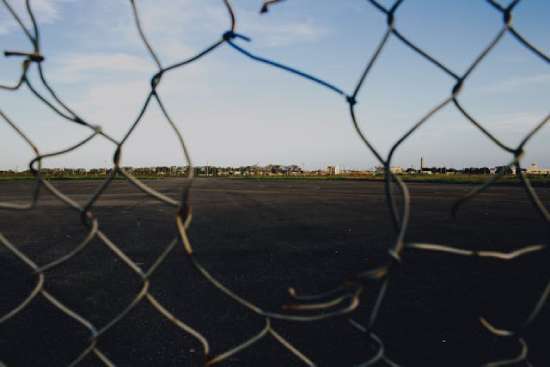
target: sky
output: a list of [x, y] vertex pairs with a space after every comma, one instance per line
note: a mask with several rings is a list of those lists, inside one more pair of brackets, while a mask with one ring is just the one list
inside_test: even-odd
[[[225, 44], [197, 62], [171, 72], [164, 77], [158, 91], [184, 137], [195, 165], [236, 166], [258, 164], [298, 164], [310, 170], [332, 165], [353, 169], [371, 168], [379, 164], [354, 131], [344, 98], [303, 78], [252, 61]], [[149, 90], [149, 80], [157, 69], [137, 34], [129, 1], [31, 0], [41, 31], [45, 74], [60, 97], [82, 117], [120, 139], [135, 119]], [[261, 0], [233, 0], [238, 32], [250, 37], [252, 42], [234, 41], [250, 51], [320, 77], [350, 93], [386, 28], [385, 16], [364, 0], [288, 0], [272, 7], [268, 14], [260, 15]], [[467, 80], [459, 99], [468, 112], [505, 143], [515, 144], [550, 112], [550, 66], [507, 34]], [[366, 134], [381, 154], [386, 155], [394, 142], [429, 110], [449, 96], [454, 80], [392, 36], [358, 95], [357, 118]], [[458, 74], [462, 74], [502, 27], [502, 16], [485, 1], [406, 0], [396, 12], [396, 29]], [[222, 0], [136, 0], [146, 33], [165, 66], [190, 57], [219, 39], [230, 25]], [[496, 147], [457, 111], [451, 104], [431, 118], [397, 150], [392, 165], [418, 168], [421, 155], [427, 166], [468, 167], [508, 164], [512, 156]], [[34, 140], [41, 152], [56, 151], [72, 145], [89, 134], [89, 130], [59, 117], [31, 95], [27, 87], [15, 92], [0, 90], [0, 109]], [[123, 148], [122, 164], [134, 166], [184, 165], [178, 141], [157, 107], [153, 105]], [[550, 1], [531, 0], [520, 3], [514, 11], [513, 27], [545, 53], [550, 54]], [[44, 161], [44, 167], [105, 167], [111, 164], [114, 147], [100, 136], [74, 152]], [[0, 169], [26, 169], [33, 151], [0, 119]], [[30, 50], [30, 44], [4, 7], [0, 6], [0, 50]], [[550, 167], [550, 126], [546, 126], [528, 144], [523, 163]], [[21, 59], [0, 57], [0, 83], [12, 83], [18, 75]], [[24, 12], [24, 0], [9, 1], [29, 24]], [[32, 70], [29, 77], [36, 83], [38, 75]]]

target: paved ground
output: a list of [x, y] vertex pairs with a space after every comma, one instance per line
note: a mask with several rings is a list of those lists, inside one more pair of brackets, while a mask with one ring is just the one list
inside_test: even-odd
[[[214, 179], [198, 179], [192, 193], [194, 219], [189, 233], [198, 257], [212, 273], [236, 291], [268, 310], [278, 310], [288, 301], [287, 290], [289, 285], [311, 293], [331, 288], [350, 275], [381, 263], [394, 236], [384, 201], [383, 185], [376, 182], [340, 181], [265, 181]], [[550, 275], [547, 253], [529, 255], [513, 263], [500, 264], [494, 261], [408, 251], [400, 270], [392, 281], [376, 329], [394, 360], [408, 366], [473, 366], [502, 357], [515, 355], [520, 350], [514, 340], [492, 338], [478, 323], [482, 313], [503, 328], [519, 325]], [[464, 207], [454, 222], [448, 214], [453, 201], [469, 190], [470, 186], [435, 184], [412, 184], [412, 221], [406, 240], [442, 243], [470, 248], [510, 250], [527, 244], [548, 243], [548, 226], [541, 221], [520, 187], [496, 187]], [[171, 312], [203, 332], [217, 354], [260, 331], [263, 320], [231, 302], [193, 271], [181, 247], [177, 247], [153, 278], [151, 291]], [[99, 327], [113, 316], [125, 307], [140, 288], [140, 281], [101, 242], [93, 242], [81, 255], [47, 273], [46, 288]], [[102, 230], [134, 260], [147, 269], [175, 234], [173, 209], [146, 196], [124, 181], [115, 181], [94, 208]], [[0, 326], [0, 360], [8, 366], [65, 366], [86, 344], [86, 332], [39, 298], [23, 312]], [[166, 321], [145, 302], [100, 340], [101, 349], [119, 366], [183, 366], [199, 364], [200, 345]], [[0, 231], [39, 263], [45, 263], [69, 251], [83, 235], [78, 214], [45, 193], [37, 209], [30, 212], [0, 211]], [[352, 366], [372, 355], [371, 343], [344, 319], [304, 324], [274, 322], [275, 328], [321, 366]], [[14, 257], [0, 248], [0, 316], [15, 305], [32, 289], [35, 279]], [[228, 360], [227, 366], [299, 366], [300, 362], [269, 338]], [[533, 366], [549, 366], [550, 308], [546, 306], [536, 324], [525, 331]], [[61, 181], [54, 184], [77, 202], [85, 202], [100, 181]], [[0, 182], [0, 200], [21, 202], [29, 198], [31, 182]], [[377, 286], [369, 283], [354, 319], [366, 321]], [[181, 183], [177, 180], [147, 181], [154, 188], [175, 198]], [[546, 203], [550, 203], [550, 189], [538, 190]], [[96, 359], [88, 358], [81, 366], [99, 365]]]

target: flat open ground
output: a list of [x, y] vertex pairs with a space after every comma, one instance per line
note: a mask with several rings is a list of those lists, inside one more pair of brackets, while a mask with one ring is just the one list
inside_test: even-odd
[[[383, 186], [380, 182], [296, 180], [290, 181], [214, 179], [196, 179], [192, 192], [193, 220], [189, 233], [198, 259], [221, 281], [241, 295], [270, 311], [281, 311], [281, 306], [289, 302], [288, 286], [310, 293], [331, 289], [350, 276], [381, 264], [395, 236], [385, 204]], [[376, 328], [391, 359], [406, 366], [474, 366], [497, 359], [515, 356], [521, 351], [515, 339], [492, 337], [478, 322], [482, 315], [501, 328], [514, 328], [524, 320], [550, 276], [548, 251], [527, 255], [506, 264], [492, 260], [406, 250], [401, 267], [392, 280]], [[455, 221], [449, 215], [452, 202], [467, 192], [472, 186], [416, 183], [409, 185], [412, 197], [412, 218], [406, 241], [440, 243], [471, 249], [512, 250], [528, 244], [548, 243], [549, 229], [535, 211], [521, 187], [495, 187], [463, 207]], [[152, 278], [150, 292], [169, 310], [208, 337], [213, 354], [220, 353], [256, 334], [263, 326], [263, 319], [239, 306], [210, 285], [192, 267], [181, 246], [176, 247]], [[45, 289], [100, 328], [127, 305], [141, 288], [141, 281], [103, 244], [95, 239], [84, 251], [66, 263], [46, 273]], [[124, 181], [114, 181], [93, 208], [102, 231], [142, 268], [147, 269], [176, 234], [174, 209], [147, 196]], [[64, 366], [87, 345], [88, 332], [39, 297], [23, 311], [0, 326], [0, 360], [8, 366]], [[99, 339], [99, 347], [119, 366], [183, 366], [200, 364], [200, 344], [164, 319], [147, 302], [142, 302], [126, 318]], [[40, 265], [69, 252], [85, 235], [78, 214], [44, 191], [37, 209], [28, 212], [0, 211], [0, 231]], [[273, 322], [274, 328], [320, 366], [351, 366], [369, 358], [375, 351], [372, 341], [348, 324], [348, 317], [313, 323]], [[0, 252], [0, 316], [21, 302], [32, 289], [37, 279], [19, 260], [2, 248]], [[300, 361], [269, 337], [225, 362], [227, 366], [301, 366]], [[550, 308], [547, 304], [533, 326], [524, 330], [533, 366], [550, 366]], [[60, 181], [53, 184], [76, 201], [84, 204], [101, 181]], [[30, 196], [32, 182], [0, 182], [0, 201], [25, 202]], [[361, 323], [367, 320], [378, 284], [374, 281], [366, 285], [361, 305], [352, 317]], [[146, 181], [151, 187], [176, 198], [182, 181], [178, 179]], [[550, 204], [550, 188], [538, 188], [544, 203]], [[101, 365], [96, 358], [88, 357], [80, 366]]]

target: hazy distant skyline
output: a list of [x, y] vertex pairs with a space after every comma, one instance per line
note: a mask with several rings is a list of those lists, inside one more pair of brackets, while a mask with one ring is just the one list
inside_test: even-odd
[[[384, 166], [380, 164], [370, 167], [356, 168], [352, 168], [332, 163], [328, 163], [319, 167], [305, 168], [302, 164], [294, 163], [289, 163], [285, 164], [275, 162], [264, 165], [255, 164], [243, 165], [218, 165], [207, 162], [206, 164], [194, 165], [195, 168], [207, 167], [218, 168], [234, 168], [255, 167], [264, 168], [270, 166], [279, 166], [283, 167], [296, 166], [307, 171], [327, 170], [331, 166], [343, 171], [374, 171]], [[105, 166], [90, 167], [88, 168], [76, 166], [66, 166], [60, 167], [52, 166], [47, 168], [43, 168], [43, 170], [49, 169], [74, 170], [80, 169], [93, 170], [111, 169], [112, 165], [111, 162], [105, 162]], [[474, 168], [495, 168], [498, 166], [478, 166], [474, 167], [470, 166], [460, 167], [455, 167], [443, 165], [441, 166], [431, 165], [424, 162], [423, 168], [443, 168], [460, 170]], [[145, 169], [163, 167], [185, 167], [187, 166], [175, 165], [169, 166], [122, 166], [126, 168], [130, 167], [136, 169], [147, 168]], [[403, 167], [396, 165], [391, 166], [405, 169], [413, 168], [412, 169], [420, 170], [421, 165], [420, 161], [407, 167]], [[22, 172], [28, 172], [30, 167], [26, 166], [22, 167], [17, 166], [13, 171], [21, 173]], [[521, 168], [527, 169], [530, 165], [538, 166], [537, 164], [533, 163], [531, 164], [525, 165]]]
[[[310, 82], [254, 62], [224, 45], [197, 63], [175, 71], [164, 77], [159, 91], [185, 139], [195, 165], [238, 166], [273, 163], [302, 165], [307, 169], [336, 165], [352, 169], [370, 168], [378, 164], [353, 131], [346, 103], [338, 96]], [[139, 38], [128, 1], [31, 0], [41, 27], [46, 74], [59, 95], [78, 113], [116, 137], [121, 137], [131, 124], [148, 92], [149, 79], [156, 69]], [[238, 32], [251, 37], [253, 42], [236, 41], [251, 51], [317, 75], [351, 92], [361, 71], [385, 31], [385, 17], [365, 1], [285, 1], [264, 16], [257, 14], [262, 1], [234, 1]], [[547, 65], [507, 34], [466, 82], [460, 100], [468, 111], [506, 143], [518, 143], [527, 131], [550, 112], [550, 71]], [[362, 126], [376, 147], [384, 154], [403, 132], [448, 95], [454, 81], [393, 37], [375, 66], [358, 98], [357, 113]], [[502, 27], [501, 15], [485, 2], [429, 1], [405, 1], [395, 16], [398, 30], [459, 74], [465, 70]], [[146, 33], [165, 65], [190, 57], [218, 39], [228, 26], [228, 19], [221, 0], [170, 1], [137, 0]], [[474, 128], [451, 104], [433, 117], [397, 151], [392, 165], [417, 168], [421, 155], [428, 166], [466, 167], [502, 165], [512, 159]], [[24, 88], [16, 93], [0, 90], [0, 108], [34, 140], [42, 152], [61, 149], [82, 139], [90, 131], [59, 118]], [[122, 166], [183, 166], [178, 142], [157, 107], [152, 107], [124, 148]], [[532, 0], [520, 3], [514, 13], [514, 26], [547, 55], [550, 51], [550, 1]], [[114, 148], [106, 140], [98, 138], [75, 152], [43, 162], [45, 167], [74, 167], [95, 168], [109, 166]], [[0, 169], [25, 169], [33, 153], [4, 122], [0, 120]], [[29, 50], [30, 45], [4, 7], [0, 6], [0, 50]], [[550, 126], [544, 127], [527, 146], [524, 167], [534, 162], [550, 168]], [[20, 59], [0, 57], [0, 83], [11, 83], [19, 73]], [[11, 0], [16, 9], [23, 10], [24, 0]]]

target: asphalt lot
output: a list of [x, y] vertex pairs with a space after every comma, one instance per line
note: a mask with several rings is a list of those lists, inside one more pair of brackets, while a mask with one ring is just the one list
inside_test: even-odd
[[[310, 294], [333, 288], [354, 274], [381, 265], [395, 236], [386, 207], [382, 183], [358, 181], [286, 181], [215, 179], [197, 179], [192, 190], [193, 221], [189, 233], [197, 258], [224, 284], [265, 309], [279, 311], [289, 300], [287, 289], [291, 286]], [[478, 323], [481, 314], [503, 328], [514, 328], [524, 320], [550, 276], [548, 251], [524, 256], [516, 261], [503, 263], [492, 260], [407, 251], [390, 285], [376, 328], [390, 357], [404, 366], [473, 366], [520, 353], [515, 338], [494, 338]], [[496, 186], [462, 208], [455, 221], [449, 215], [451, 204], [472, 186], [411, 183], [412, 215], [407, 241], [438, 243], [471, 249], [512, 250], [528, 244], [549, 243], [549, 229], [535, 211], [521, 187]], [[220, 353], [259, 332], [264, 321], [220, 293], [193, 269], [181, 246], [176, 247], [152, 278], [150, 291], [170, 311], [203, 333], [208, 338], [214, 354]], [[46, 273], [45, 288], [100, 328], [132, 301], [142, 283], [103, 243], [94, 240], [80, 255]], [[143, 269], [147, 269], [176, 234], [174, 209], [142, 193], [125, 181], [114, 181], [93, 208], [102, 231]], [[8, 366], [66, 366], [87, 344], [88, 332], [39, 297], [26, 309], [0, 326], [0, 360]], [[99, 347], [119, 366], [176, 366], [201, 365], [200, 345], [165, 319], [144, 301], [99, 340]], [[67, 253], [85, 235], [77, 213], [44, 191], [37, 209], [28, 212], [0, 211], [0, 232], [41, 265]], [[350, 326], [347, 317], [312, 323], [273, 322], [274, 328], [320, 366], [353, 366], [373, 355], [372, 341]], [[23, 264], [1, 247], [0, 254], [0, 316], [15, 306], [31, 291], [36, 279]], [[301, 366], [300, 361], [268, 337], [222, 364], [228, 366]], [[537, 321], [524, 332], [530, 349], [530, 361], [535, 366], [550, 366], [550, 305], [546, 305]], [[85, 203], [101, 181], [58, 181], [53, 183], [78, 203]], [[23, 202], [30, 198], [31, 182], [0, 182], [0, 201]], [[374, 282], [366, 285], [361, 305], [352, 317], [358, 321], [367, 320], [378, 285]], [[152, 187], [176, 199], [182, 182], [176, 179], [146, 181]], [[550, 204], [550, 188], [537, 189], [545, 203]], [[97, 359], [89, 357], [80, 366], [101, 366]]]

